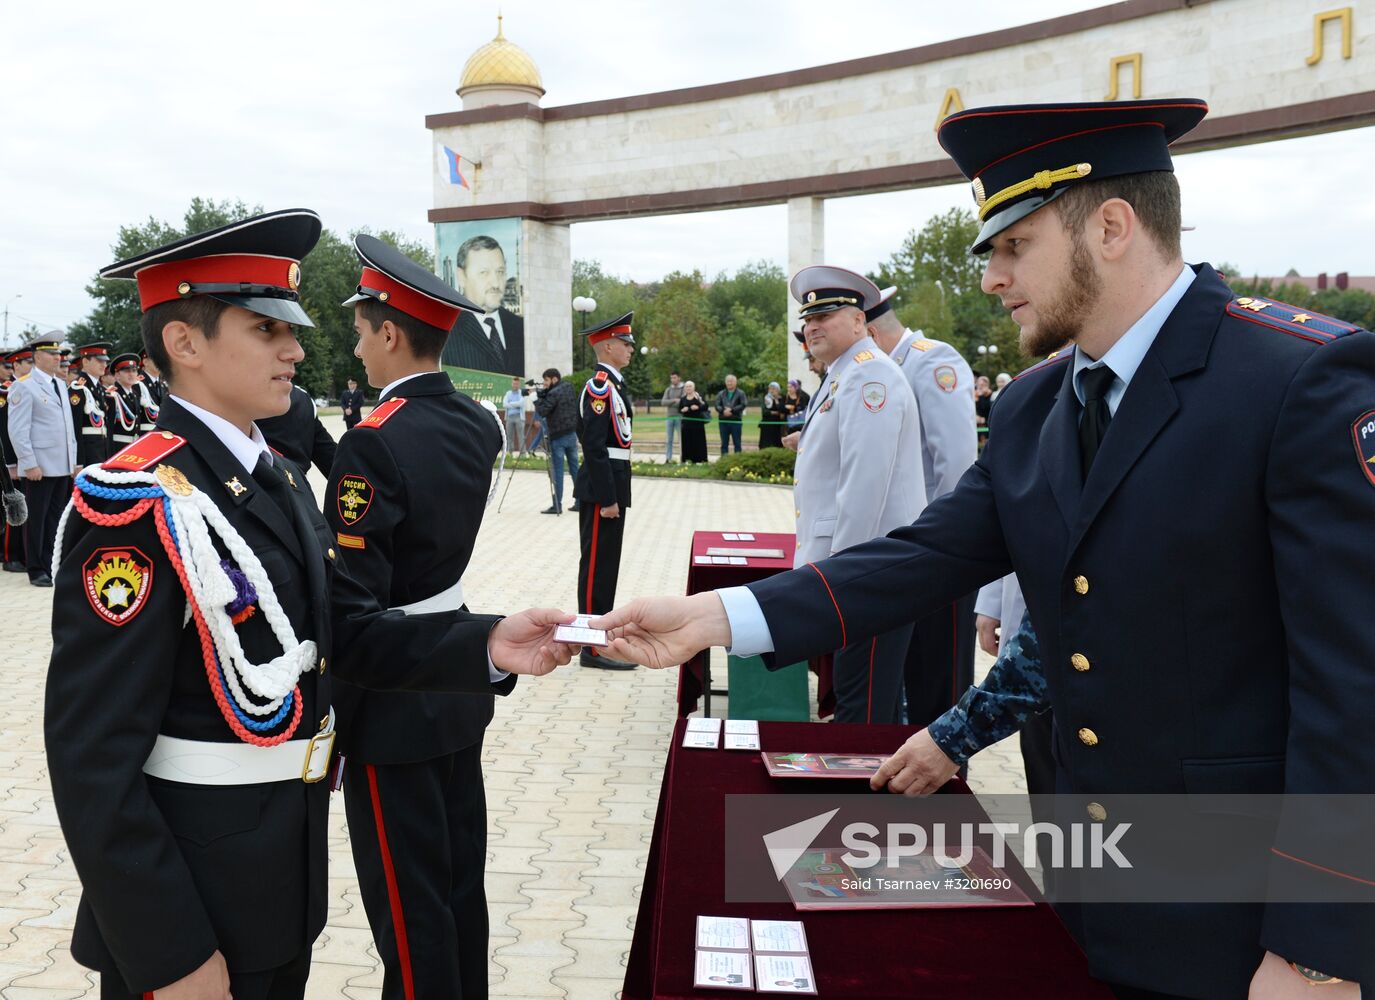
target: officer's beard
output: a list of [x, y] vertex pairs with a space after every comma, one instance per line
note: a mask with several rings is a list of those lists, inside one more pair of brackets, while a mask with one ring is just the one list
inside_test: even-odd
[[1028, 357], [1042, 357], [1078, 339], [1090, 313], [1097, 304], [1102, 292], [1102, 280], [1095, 268], [1081, 234], [1075, 233], [1072, 240], [1069, 274], [1058, 297], [1038, 310], [1039, 321], [1033, 329], [1023, 328], [1018, 339], [1022, 354]]

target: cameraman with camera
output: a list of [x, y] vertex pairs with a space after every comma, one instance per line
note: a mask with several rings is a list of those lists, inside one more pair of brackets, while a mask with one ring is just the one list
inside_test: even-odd
[[[544, 388], [536, 391], [536, 411], [545, 421], [553, 469], [554, 504], [541, 513], [559, 515], [562, 511], [564, 461], [566, 455], [570, 474], [576, 480], [578, 471], [577, 404], [571, 386], [563, 382], [557, 368], [548, 368], [543, 374]], [[572, 510], [576, 511], [578, 507], [575, 500]]]

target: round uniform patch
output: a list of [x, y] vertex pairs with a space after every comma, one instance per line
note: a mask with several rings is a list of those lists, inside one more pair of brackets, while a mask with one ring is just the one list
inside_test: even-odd
[[99, 617], [116, 626], [122, 626], [135, 617], [144, 606], [151, 589], [153, 565], [146, 555], [136, 548], [101, 548], [94, 551], [83, 566], [84, 589], [89, 602]]
[[1371, 409], [1359, 416], [1352, 424], [1352, 438], [1362, 471], [1369, 483], [1375, 487], [1375, 409]]
[[370, 505], [374, 492], [372, 484], [363, 476], [355, 474], [344, 474], [339, 481], [336, 498], [338, 512], [346, 525], [354, 525], [363, 518]]
[[862, 399], [866, 408], [873, 412], [881, 410], [886, 403], [887, 389], [883, 383], [877, 382], [866, 382], [862, 387]]
[[599, 399], [593, 399], [591, 402], [591, 407], [598, 416], [605, 412], [606, 406], [605, 400]]
[[80, 395], [77, 393], [72, 393], [70, 396], [70, 403], [74, 406], [79, 405], [81, 401]]
[[954, 368], [947, 365], [943, 365], [936, 368], [934, 372], [934, 378], [939, 388], [946, 393], [952, 392], [957, 388], [958, 376]]

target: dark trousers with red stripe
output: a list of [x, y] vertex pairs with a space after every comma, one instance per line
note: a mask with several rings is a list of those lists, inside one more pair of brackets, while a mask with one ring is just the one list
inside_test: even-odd
[[872, 724], [901, 724], [902, 718], [903, 664], [913, 628], [910, 624], [872, 638], [850, 643], [835, 653], [833, 660], [833, 687], [836, 699], [834, 722]]
[[975, 634], [974, 629], [974, 594], [970, 594], [915, 623], [904, 666], [908, 724], [925, 727], [951, 707], [973, 683]]
[[577, 598], [579, 614], [604, 614], [614, 609], [625, 520], [628, 512], [627, 508], [621, 506], [619, 518], [604, 518], [600, 516], [601, 506], [582, 501], [579, 509], [581, 550]]
[[[312, 952], [310, 945], [304, 945], [301, 951], [291, 962], [272, 970], [244, 973], [230, 972], [230, 989], [234, 1000], [300, 1000], [304, 999]], [[132, 993], [127, 990], [119, 976], [113, 973], [103, 973], [101, 977], [100, 1000], [152, 1000], [154, 992]]]
[[[24, 542], [25, 529], [23, 525], [11, 525], [6, 521], [3, 526], [3, 534], [0, 538], [0, 553], [3, 557], [3, 563], [16, 563], [26, 567], [26, 552]], [[0, 515], [0, 521], [4, 517]]]
[[488, 995], [488, 917], [483, 878], [486, 861], [486, 817], [480, 743], [438, 758], [417, 763], [366, 765], [350, 759], [345, 772], [346, 813], [359, 885], [374, 940], [385, 967], [383, 1000], [484, 1000]]

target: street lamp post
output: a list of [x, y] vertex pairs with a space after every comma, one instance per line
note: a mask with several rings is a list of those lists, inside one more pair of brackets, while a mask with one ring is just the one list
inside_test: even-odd
[[984, 345], [982, 344], [977, 346], [977, 351], [981, 358], [994, 358], [998, 353], [998, 348], [996, 344], [992, 344]]
[[[572, 308], [581, 315], [581, 331], [585, 333], [588, 314], [595, 310], [597, 306], [596, 300], [590, 297], [576, 296], [572, 302]], [[586, 367], [586, 338], [582, 337], [578, 353], [580, 361], [579, 367]]]
[[22, 298], [22, 293], [17, 293], [5, 304], [4, 311], [4, 342], [8, 346], [8, 326], [9, 306], [15, 301]]

